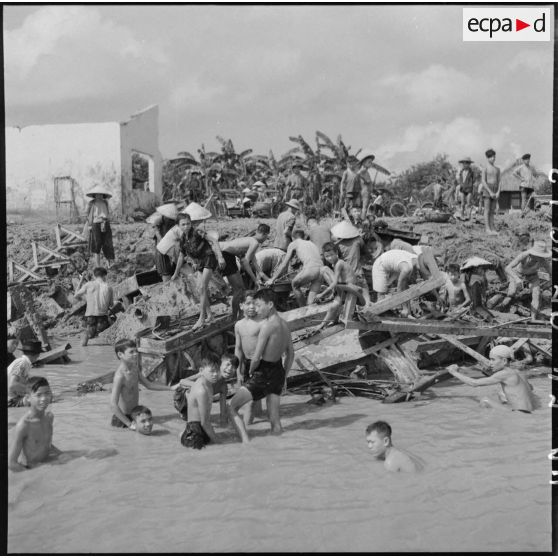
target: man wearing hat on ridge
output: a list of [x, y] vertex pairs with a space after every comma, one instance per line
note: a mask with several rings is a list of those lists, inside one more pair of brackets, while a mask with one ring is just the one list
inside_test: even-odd
[[286, 252], [288, 247], [292, 240], [292, 233], [296, 220], [296, 216], [301, 212], [301, 206], [299, 201], [295, 199], [292, 199], [286, 203], [286, 209], [278, 215], [276, 223], [276, 234], [273, 246]]
[[461, 219], [464, 220], [470, 218], [471, 201], [475, 187], [476, 178], [475, 177], [474, 172], [471, 166], [473, 162], [470, 157], [466, 157], [458, 161], [462, 166], [458, 174], [458, 189], [461, 208]]
[[359, 153], [358, 158], [360, 166], [358, 173], [361, 189], [360, 197], [361, 196], [362, 211], [360, 216], [362, 221], [365, 219], [373, 186], [369, 171], [373, 163], [375, 156], [366, 150], [361, 153]]
[[541, 292], [540, 283], [540, 279], [538, 273], [539, 269], [546, 271], [551, 278], [552, 274], [550, 264], [551, 254], [545, 239], [534, 240], [533, 246], [519, 254], [506, 266], [505, 271], [509, 281], [507, 297], [503, 302], [504, 305], [510, 304], [512, 298], [522, 287], [524, 282], [528, 283], [530, 289], [532, 293], [531, 310], [531, 318], [536, 320], [540, 306], [540, 296]]
[[94, 199], [89, 202], [87, 210], [86, 224], [83, 231], [89, 230], [89, 247], [91, 252], [94, 256], [94, 267], [101, 267], [101, 250], [108, 261], [110, 266], [115, 257], [113, 245], [112, 234], [109, 219], [109, 214], [108, 199], [113, 195], [103, 186], [97, 185], [85, 195]]
[[535, 187], [534, 185], [535, 179], [538, 173], [536, 171], [530, 164], [531, 155], [528, 153], [522, 156], [522, 164], [516, 167], [513, 172], [513, 177], [517, 178], [520, 182], [521, 202], [521, 209], [524, 210], [530, 197], [533, 192]]
[[303, 203], [305, 194], [307, 192], [309, 185], [308, 180], [301, 173], [303, 165], [299, 162], [295, 162], [292, 166], [292, 173], [287, 177], [286, 184], [286, 189], [284, 199], [295, 199]]

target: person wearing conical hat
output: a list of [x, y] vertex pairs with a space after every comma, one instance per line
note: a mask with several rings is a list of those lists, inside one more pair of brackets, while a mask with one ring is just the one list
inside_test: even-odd
[[94, 257], [94, 267], [101, 267], [101, 251], [109, 262], [109, 268], [115, 257], [112, 236], [109, 218], [109, 212], [108, 199], [113, 196], [103, 185], [97, 185], [85, 195], [92, 198], [87, 207], [86, 228], [89, 228], [89, 248]]
[[152, 222], [153, 232], [153, 236], [155, 243], [155, 263], [157, 271], [162, 278], [164, 282], [169, 281], [175, 270], [175, 266], [170, 256], [158, 250], [157, 246], [165, 236], [176, 224], [176, 219], [178, 215], [178, 209], [175, 203], [167, 203], [157, 208], [156, 214], [161, 218]]
[[467, 385], [474, 387], [481, 387], [495, 385], [499, 385], [501, 389], [498, 400], [492, 397], [483, 397], [480, 402], [481, 406], [503, 410], [507, 408], [522, 413], [530, 414], [535, 409], [535, 399], [531, 385], [523, 375], [516, 369], [510, 367], [510, 363], [515, 358], [512, 349], [505, 345], [497, 345], [489, 352], [490, 362], [490, 369], [492, 373], [489, 377], [474, 379], [465, 374], [459, 372], [459, 368], [456, 364], [450, 365], [447, 369], [449, 373]]
[[533, 242], [533, 246], [519, 253], [506, 267], [505, 271], [509, 281], [507, 297], [502, 304], [507, 306], [511, 301], [512, 297], [522, 288], [524, 283], [527, 283], [532, 294], [531, 307], [531, 318], [536, 320], [540, 306], [540, 296], [541, 292], [540, 279], [538, 274], [539, 270], [546, 271], [551, 278], [552, 274], [550, 262], [552, 254], [545, 239], [538, 239]]
[[472, 161], [470, 157], [465, 157], [459, 161], [461, 168], [458, 174], [458, 185], [457, 189], [461, 207], [461, 211], [460, 218], [463, 220], [470, 218], [471, 203], [476, 184], [476, 178], [472, 166]]
[[486, 277], [486, 269], [492, 267], [492, 264], [480, 257], [475, 256], [470, 258], [461, 266], [460, 271], [464, 273], [464, 278], [465, 284], [468, 290], [471, 301], [471, 314], [488, 322], [492, 322], [494, 318], [493, 314], [486, 308], [486, 296], [488, 285]]
[[296, 216], [301, 212], [301, 206], [299, 201], [295, 199], [291, 199], [286, 204], [286, 209], [278, 215], [276, 222], [276, 231], [274, 243], [274, 247], [282, 250], [286, 252], [289, 245], [292, 240], [292, 232], [296, 222]]

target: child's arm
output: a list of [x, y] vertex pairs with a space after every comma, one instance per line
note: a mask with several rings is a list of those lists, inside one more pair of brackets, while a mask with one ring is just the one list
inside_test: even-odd
[[528, 251], [524, 251], [519, 254], [505, 267], [505, 271], [509, 273], [513, 273], [513, 268], [519, 265], [528, 255]]
[[255, 372], [259, 365], [265, 348], [268, 341], [270, 335], [270, 331], [266, 323], [261, 328], [259, 333], [256, 347], [250, 366], [250, 371], [249, 369], [250, 376]]
[[237, 322], [234, 327], [235, 337], [235, 348], [234, 355], [238, 358], [239, 362], [236, 373], [237, 375], [237, 386], [240, 386], [242, 383], [242, 372], [244, 361], [245, 356], [243, 351], [242, 346], [241, 338], [239, 330], [239, 322]]
[[26, 467], [17, 462], [22, 450], [24, 441], [27, 433], [27, 429], [24, 417], [17, 424], [14, 430], [14, 439], [8, 455], [8, 465], [9, 469], [15, 472], [25, 471]]
[[116, 417], [122, 422], [130, 428], [132, 426], [132, 422], [122, 411], [119, 406], [119, 401], [122, 389], [123, 379], [122, 375], [118, 370], [115, 374], [111, 396], [111, 410]]
[[138, 375], [139, 381], [143, 386], [150, 390], [157, 391], [171, 391], [177, 387], [176, 383], [173, 387], [149, 381], [139, 370]]
[[173, 280], [177, 279], [180, 273], [180, 271], [184, 263], [184, 254], [180, 251], [176, 265], [175, 270], [171, 278], [171, 280]]
[[220, 390], [219, 404], [220, 406], [220, 423], [221, 427], [226, 427], [228, 423], [228, 418], [227, 401], [226, 403], [227, 395], [227, 384], [223, 380]]
[[86, 283], [74, 294], [74, 298], [81, 298], [85, 295], [86, 295], [88, 287], [88, 283]]
[[459, 372], [458, 371], [458, 366], [454, 364], [447, 367], [448, 372], [461, 381], [466, 384], [473, 387], [487, 386], [490, 385], [499, 384], [503, 382], [502, 373], [498, 372], [489, 377], [475, 379], [468, 376]]
[[219, 242], [215, 240], [211, 237], [207, 235], [204, 235], [211, 247], [217, 259], [220, 270], [224, 268], [226, 264], [221, 251], [219, 244]]
[[270, 279], [266, 284], [268, 286], [273, 283], [276, 279], [282, 275], [284, 271], [288, 268], [289, 263], [293, 255], [294, 249], [292, 242], [288, 248], [285, 256], [279, 267], [275, 271]]
[[343, 269], [343, 264], [344, 264], [343, 260], [338, 260], [335, 266], [334, 271], [334, 275], [332, 283], [321, 293], [316, 296], [316, 299], [321, 299], [334, 290], [337, 286], [339, 282], [340, 276]]
[[471, 299], [467, 288], [464, 282], [461, 282], [459, 287], [462, 292], [464, 296], [464, 301], [461, 305], [461, 307], [463, 307], [467, 306], [471, 303]]
[[218, 439], [211, 423], [210, 416], [211, 411], [212, 397], [208, 397], [205, 393], [203, 394], [196, 393], [196, 396], [199, 408], [201, 426], [208, 435], [210, 439], [213, 443], [218, 443]]

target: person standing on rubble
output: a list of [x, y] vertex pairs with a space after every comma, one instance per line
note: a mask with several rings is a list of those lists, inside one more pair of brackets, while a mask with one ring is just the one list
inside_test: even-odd
[[89, 248], [94, 257], [94, 267], [101, 267], [101, 251], [108, 261], [108, 267], [110, 268], [115, 257], [113, 244], [112, 233], [109, 220], [109, 212], [108, 199], [113, 196], [103, 185], [98, 185], [85, 195], [92, 198], [87, 207], [87, 212], [86, 223], [84, 227], [84, 236], [89, 236]]
[[365, 220], [370, 200], [370, 195], [373, 189], [373, 185], [369, 170], [372, 166], [375, 156], [371, 152], [365, 151], [360, 153], [358, 157], [360, 167], [358, 171], [358, 175], [361, 188], [360, 198], [361, 196], [361, 212], [360, 217], [363, 222]]
[[513, 172], [513, 177], [520, 181], [521, 203], [521, 208], [523, 212], [526, 209], [527, 203], [531, 204], [532, 202], [531, 195], [534, 191], [535, 186], [534, 185], [536, 174], [537, 174], [534, 168], [530, 165], [531, 155], [528, 152], [521, 157], [522, 164], [516, 167]]
[[175, 270], [174, 264], [169, 254], [163, 253], [157, 249], [157, 246], [165, 236], [176, 224], [176, 219], [178, 215], [178, 207], [173, 203], [167, 203], [157, 208], [156, 213], [146, 220], [153, 226], [154, 239], [156, 244], [155, 253], [155, 263], [157, 271], [162, 278], [164, 283], [169, 281]]
[[292, 199], [286, 203], [286, 209], [278, 215], [276, 222], [276, 233], [274, 243], [274, 248], [282, 249], [285, 253], [289, 245], [292, 241], [292, 234], [296, 221], [296, 217], [301, 211], [301, 206], [298, 200]]
[[304, 203], [304, 198], [309, 186], [309, 181], [301, 173], [303, 166], [301, 162], [295, 162], [292, 167], [292, 172], [288, 177], [286, 181], [286, 190], [284, 199], [294, 199], [300, 202]]

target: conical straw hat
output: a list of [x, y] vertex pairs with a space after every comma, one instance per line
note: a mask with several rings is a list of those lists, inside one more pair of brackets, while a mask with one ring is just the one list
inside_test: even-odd
[[535, 240], [532, 247], [527, 251], [532, 255], [543, 258], [550, 258], [552, 255], [551, 251], [548, 248], [548, 246], [545, 240]]
[[465, 271], [467, 269], [478, 267], [491, 267], [493, 264], [482, 258], [474, 256], [467, 260], [461, 267], [461, 271]]
[[348, 221], [344, 220], [331, 228], [332, 235], [341, 240], [355, 238], [359, 236], [360, 234], [358, 229]]
[[168, 203], [158, 207], [157, 210], [158, 213], [172, 220], [176, 220], [179, 211], [177, 206], [173, 203]]
[[182, 211], [189, 215], [192, 221], [199, 221], [207, 219], [211, 217], [211, 212], [206, 209], [197, 203], [196, 202], [192, 202]]
[[146, 219], [146, 223], [150, 224], [154, 226], [157, 226], [161, 224], [163, 217], [161, 214], [156, 211], [148, 217]]
[[89, 191], [89, 192], [85, 195], [93, 198], [95, 194], [101, 194], [109, 198], [113, 196], [112, 195], [108, 190], [107, 188], [103, 186], [98, 184]]

